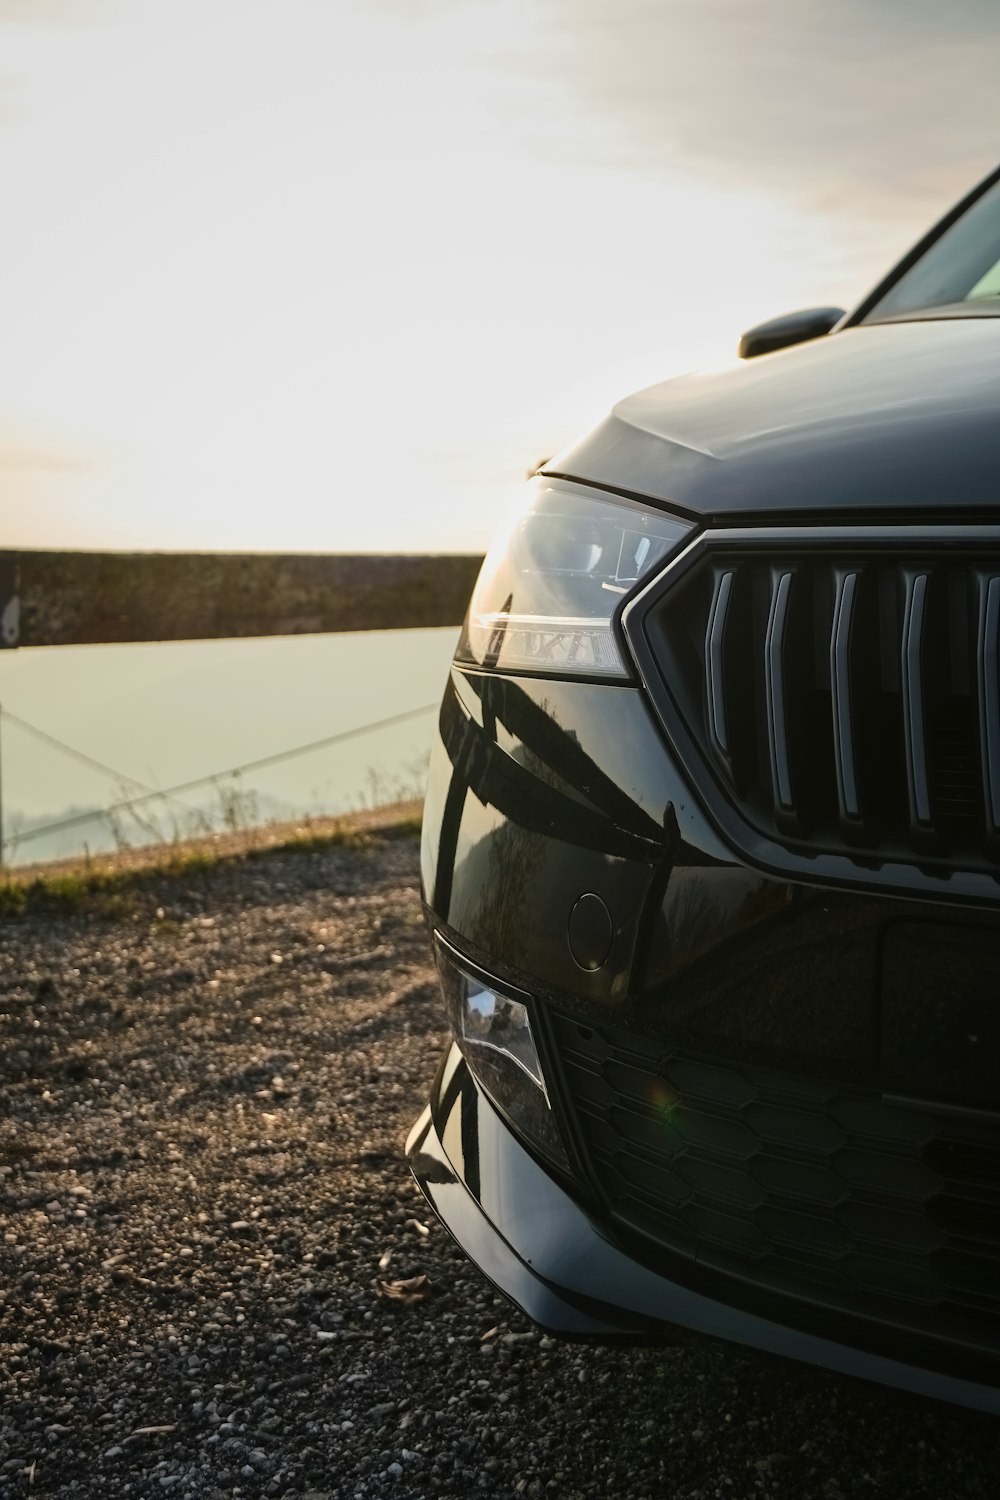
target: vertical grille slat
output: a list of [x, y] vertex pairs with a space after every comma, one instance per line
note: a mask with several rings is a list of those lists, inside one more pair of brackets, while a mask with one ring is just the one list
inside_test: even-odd
[[733, 586], [734, 572], [728, 571], [718, 575], [706, 637], [706, 660], [708, 697], [707, 701], [710, 736], [716, 752], [728, 763], [730, 752], [725, 693], [725, 635]]
[[907, 570], [904, 574], [905, 597], [901, 659], [903, 712], [906, 772], [911, 828], [916, 832], [930, 829], [932, 821], [926, 738], [924, 682], [922, 657], [928, 589], [928, 573]]
[[851, 667], [850, 651], [859, 574], [855, 572], [840, 572], [837, 576], [830, 650], [831, 656], [831, 691], [838, 804], [841, 820], [857, 822], [861, 816], [852, 714]]
[[798, 869], [822, 877], [815, 854], [845, 855], [862, 879], [888, 864], [909, 864], [916, 882], [959, 874], [989, 881], [982, 894], [1000, 896], [1000, 527], [967, 527], [923, 535], [911, 528], [848, 532], [798, 528], [792, 533], [719, 532], [692, 544], [690, 561], [668, 565], [657, 593], [651, 587], [640, 618], [650, 657], [643, 661], [639, 635], [626, 626], [654, 706], [692, 779], [734, 847]]
[[795, 812], [788, 731], [788, 703], [786, 698], [785, 657], [786, 636], [793, 577], [793, 572], [780, 572], [774, 577], [765, 644], [765, 687], [768, 742], [773, 793], [776, 807], [788, 814]]

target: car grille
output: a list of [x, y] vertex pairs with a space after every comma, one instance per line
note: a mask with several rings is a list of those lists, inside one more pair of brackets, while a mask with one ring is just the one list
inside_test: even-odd
[[705, 1061], [647, 1038], [554, 1015], [552, 1020], [570, 1104], [593, 1175], [614, 1217], [670, 1250], [755, 1284], [961, 1341], [992, 1353], [1000, 1352], [1000, 1116], [931, 1112], [885, 1101], [881, 1095], [756, 1067]]
[[706, 533], [624, 612], [626, 633], [664, 727], [736, 845], [759, 856], [768, 844], [810, 858], [822, 852], [845, 856], [860, 867], [898, 861], [940, 873], [968, 869], [993, 878], [1000, 867], [1000, 532], [962, 527], [934, 532], [898, 529], [850, 535], [819, 528], [780, 532]]

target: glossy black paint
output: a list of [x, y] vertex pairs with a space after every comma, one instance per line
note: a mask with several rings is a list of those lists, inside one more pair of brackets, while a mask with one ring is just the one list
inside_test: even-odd
[[[446, 938], [486, 970], [551, 1002], [570, 1002], [581, 1018], [640, 1022], [668, 1038], [733, 1060], [800, 1069], [814, 1077], [881, 1086], [902, 1094], [925, 1092], [927, 1065], [923, 1047], [927, 1014], [936, 1010], [950, 1020], [937, 1028], [933, 1073], [938, 1097], [1000, 1111], [1000, 1078], [990, 1065], [1000, 1046], [993, 974], [1000, 965], [1000, 911], [817, 886], [767, 875], [738, 862], [717, 834], [666, 751], [639, 688], [474, 673], [453, 667], [441, 712], [424, 817], [421, 876], [430, 919]], [[585, 970], [573, 959], [569, 938], [572, 913], [582, 894], [598, 893], [612, 915], [613, 937], [607, 963]], [[943, 939], [937, 963], [926, 957], [907, 978], [908, 1008], [895, 999], [900, 981], [889, 933], [916, 926]], [[962, 983], [941, 996], [941, 969], [956, 934], [979, 954]], [[981, 1039], [983, 1062], [967, 1077], [970, 1035]], [[892, 1026], [884, 1026], [883, 1006], [888, 994]], [[920, 995], [919, 973], [926, 972], [928, 994]]]
[[[665, 583], [656, 576], [626, 604], [615, 628], [635, 681], [588, 681], [452, 667], [432, 751], [420, 860], [427, 923], [472, 967], [532, 998], [531, 1020], [569, 1170], [548, 1164], [501, 1119], [452, 1048], [407, 1146], [413, 1173], [447, 1227], [495, 1283], [541, 1324], [562, 1334], [606, 1338], [707, 1333], [992, 1411], [1000, 1411], [996, 1250], [1000, 1235], [1000, 1003], [1000, 885], [986, 867], [934, 879], [916, 863], [868, 861], [747, 842], [686, 751], [655, 692], [656, 649], [644, 654], [644, 613]], [[877, 324], [871, 298], [826, 337], [719, 372], [673, 380], [625, 400], [593, 434], [550, 461], [543, 472], [642, 499], [695, 521], [688, 552], [750, 527], [759, 547], [786, 545], [791, 528], [852, 527], [854, 532], [911, 526], [946, 551], [959, 524], [1000, 526], [1000, 320], [974, 315]], [[763, 1192], [765, 1211], [799, 1226], [820, 1218], [816, 1180], [788, 1186], [812, 1147], [794, 1137], [796, 1123], [842, 1133], [847, 1189], [825, 1206], [824, 1233], [836, 1228], [841, 1204], [856, 1299], [820, 1279], [781, 1283], [782, 1256], [792, 1240], [776, 1234], [767, 1278], [706, 1222], [674, 1240], [614, 1200], [607, 1181], [627, 1165], [635, 1113], [619, 1128], [597, 1108], [589, 1120], [618, 1131], [621, 1153], [588, 1139], [580, 1079], [608, 1084], [600, 1048], [610, 1073], [661, 1081], [681, 1062], [723, 1095], [746, 1086], [767, 1169], [791, 1169]], [[713, 1161], [711, 1148], [688, 1164], [732, 1183], [734, 1223], [753, 1174], [746, 1160]], [[891, 1247], [901, 1287], [869, 1284], [862, 1242]], [[935, 1276], [956, 1316], [935, 1323]], [[606, 1090], [628, 1113], [629, 1083]], [[978, 1254], [980, 1282], [961, 1280]]]
[[751, 359], [827, 335], [846, 315], [844, 309], [829, 307], [805, 309], [773, 318], [746, 331], [739, 341], [738, 354], [741, 359]]
[[[547, 1005], [592, 1024], [633, 1027], [700, 1056], [791, 1071], [806, 1078], [981, 1111], [1000, 1111], [994, 1059], [1000, 1052], [1000, 1014], [992, 981], [1000, 958], [1000, 914], [861, 892], [808, 886], [748, 868], [734, 859], [668, 754], [639, 687], [494, 675], [453, 668], [440, 714], [424, 820], [422, 876], [429, 923], [496, 978], [533, 994], [542, 1026]], [[712, 1328], [739, 1325], [750, 1343], [991, 1409], [978, 1357], [969, 1389], [954, 1384], [963, 1374], [961, 1351], [922, 1351], [868, 1326], [856, 1330], [859, 1348], [832, 1350], [851, 1333], [842, 1317], [832, 1326], [801, 1305], [761, 1294], [625, 1241], [617, 1243], [614, 1279], [588, 1281], [587, 1304], [601, 1329], [582, 1323], [575, 1281], [567, 1314], [561, 1243], [577, 1238], [582, 1213], [602, 1246], [614, 1237], [577, 1156], [569, 1183], [531, 1162], [461, 1066], [459, 1093], [467, 1103], [448, 1127], [448, 1086], [435, 1090], [435, 1128], [454, 1190], [442, 1192], [415, 1157], [414, 1172], [446, 1223], [495, 1281], [546, 1326], [573, 1332], [634, 1334], [643, 1323], [661, 1338], [661, 1315], [701, 1328], [691, 1311], [703, 1294], [730, 1307], [724, 1320], [717, 1307]], [[573, 960], [569, 937], [573, 910], [583, 893], [598, 893], [613, 918], [612, 947], [606, 965], [589, 971]], [[520, 1177], [483, 1199], [484, 1165], [470, 1167], [469, 1120], [489, 1118], [490, 1161], [528, 1161], [534, 1194], [551, 1199], [528, 1209]], [[545, 1216], [549, 1261], [530, 1256], [531, 1274], [492, 1243], [495, 1235], [510, 1248], [517, 1223]], [[650, 1290], [661, 1282], [668, 1314], [658, 1313]], [[898, 1352], [900, 1369], [874, 1356]], [[469, 1192], [482, 1209], [470, 1219]]]
[[715, 372], [682, 376], [627, 398], [588, 438], [553, 457], [544, 471], [629, 492], [708, 521], [772, 517], [825, 519], [901, 517], [902, 512], [941, 519], [985, 512], [1000, 505], [1000, 431], [996, 403], [1000, 382], [1000, 318], [986, 317], [849, 327], [818, 340]]

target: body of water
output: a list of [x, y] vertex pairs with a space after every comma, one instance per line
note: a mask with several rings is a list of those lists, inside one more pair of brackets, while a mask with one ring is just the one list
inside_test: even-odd
[[[428, 747], [457, 631], [450, 629], [227, 641], [36, 649], [0, 653], [3, 816], [7, 862], [17, 864], [175, 837], [200, 825], [334, 813], [422, 792]], [[426, 706], [428, 710], [405, 721], [231, 777], [229, 770]], [[218, 780], [170, 799], [147, 800], [108, 817], [99, 812], [140, 794], [143, 787], [168, 788], [218, 773]], [[76, 818], [70, 827], [41, 830]], [[76, 756], [51, 742], [63, 740]]]

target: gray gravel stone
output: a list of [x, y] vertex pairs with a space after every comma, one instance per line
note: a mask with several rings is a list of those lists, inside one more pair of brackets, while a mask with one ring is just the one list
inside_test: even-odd
[[[542, 1495], [689, 1500], [725, 1497], [997, 1500], [1000, 1469], [998, 1425], [988, 1419], [712, 1344], [680, 1350], [584, 1348], [537, 1336], [469, 1265], [429, 1216], [402, 1163], [402, 1142], [425, 1097], [444, 1039], [440, 1004], [419, 913], [415, 841], [382, 840], [357, 850], [335, 848], [220, 864], [201, 873], [148, 877], [120, 901], [70, 914], [5, 919], [0, 961], [0, 1491], [6, 1497], [312, 1496], [314, 1500]], [[427, 1274], [434, 1294], [416, 1305], [380, 1303], [371, 1285], [389, 1252], [393, 1279]]]

